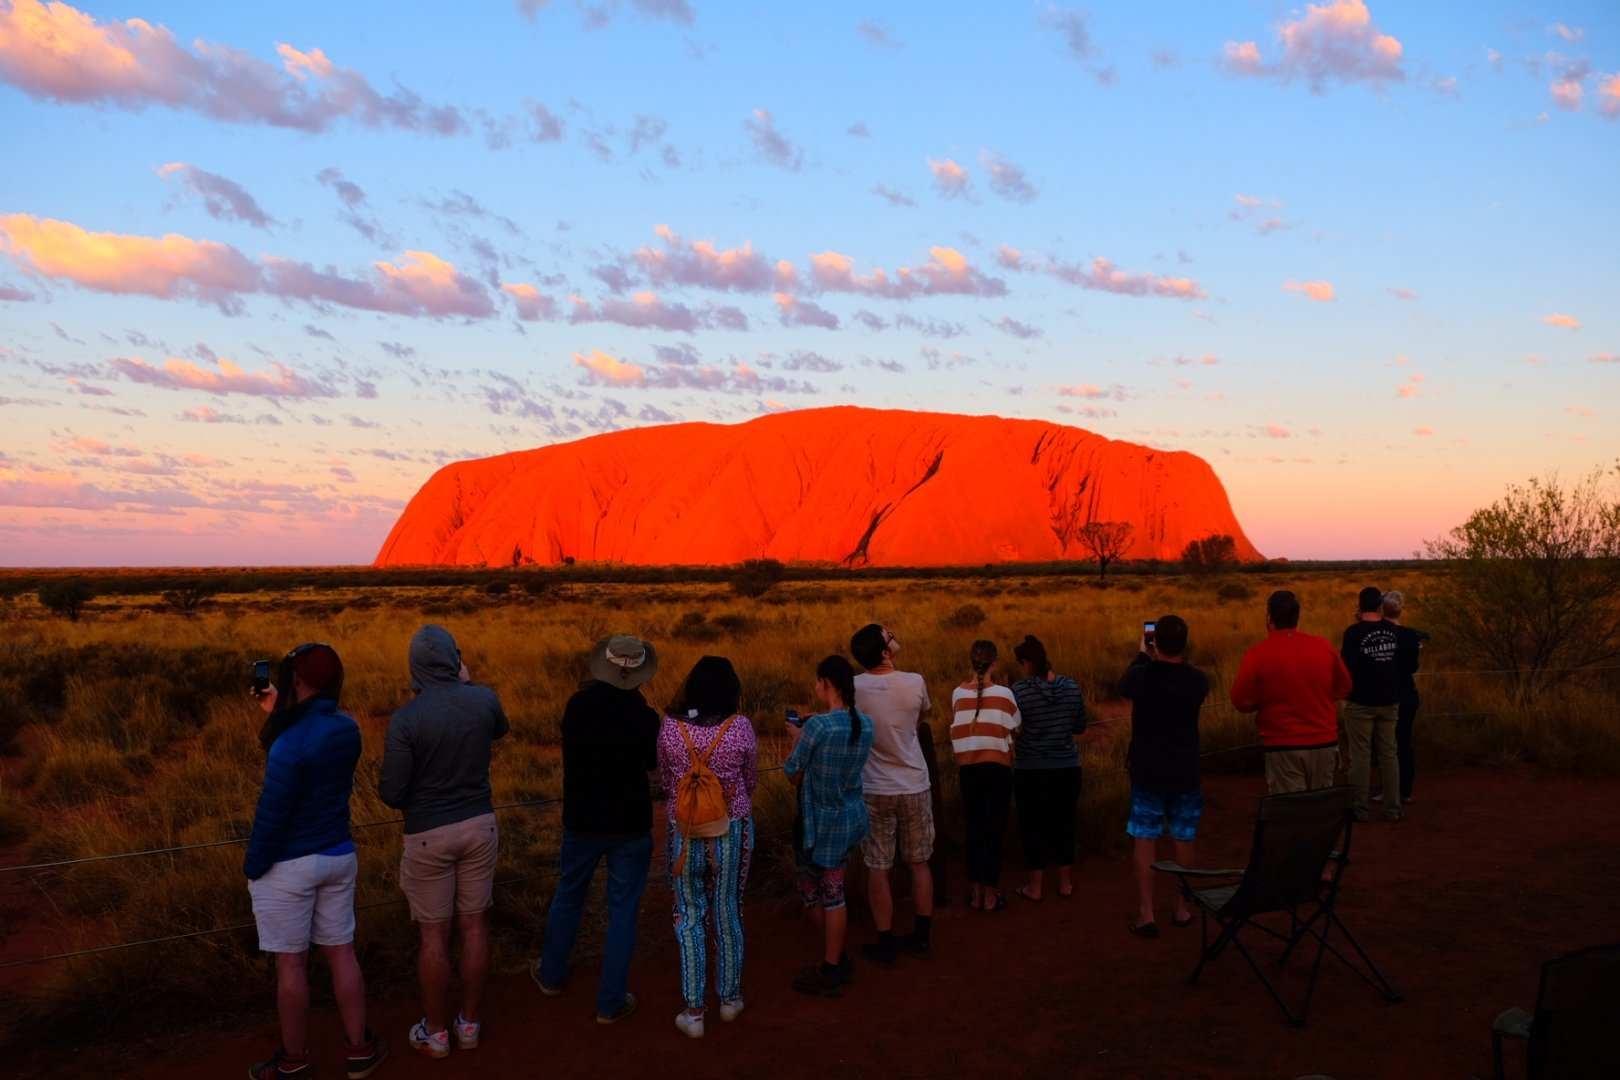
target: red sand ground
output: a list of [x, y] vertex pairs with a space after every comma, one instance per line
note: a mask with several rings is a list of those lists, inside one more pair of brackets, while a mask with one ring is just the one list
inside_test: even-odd
[[1123, 521], [1134, 526], [1128, 559], [1176, 559], [1187, 543], [1215, 534], [1231, 535], [1240, 560], [1260, 558], [1233, 515], [1224, 489], [1207, 462], [1190, 453], [1162, 451], [1047, 422], [840, 406], [766, 416], [740, 425], [686, 423], [621, 431], [517, 453], [453, 464], [435, 473], [411, 500], [376, 557], [378, 566], [555, 564], [570, 559], [638, 564], [728, 564], [751, 558], [888, 566], [968, 565], [1089, 558], [1074, 534], [1087, 521]]
[[[1014, 898], [1004, 915], [970, 912], [959, 900], [936, 919], [936, 956], [887, 971], [864, 965], [843, 1000], [811, 1000], [790, 992], [788, 978], [817, 948], [795, 912], [775, 902], [755, 903], [748, 911], [747, 1010], [737, 1024], [723, 1025], [712, 1012], [708, 1037], [692, 1042], [675, 1032], [671, 1019], [680, 1006], [665, 888], [649, 889], [631, 985], [643, 1002], [638, 1014], [616, 1027], [593, 1022], [594, 969], [587, 959], [563, 998], [543, 999], [521, 973], [493, 980], [483, 1048], [438, 1063], [414, 1057], [402, 1043], [416, 1008], [408, 996], [375, 1005], [373, 1023], [396, 1043], [396, 1057], [376, 1074], [388, 1080], [485, 1076], [818, 1076], [834, 1070], [857, 1076], [1099, 1075], [1133, 1077], [1295, 1077], [1321, 1072], [1340, 1079], [1490, 1075], [1489, 1024], [1500, 1008], [1534, 1002], [1539, 962], [1562, 951], [1619, 937], [1620, 785], [1516, 770], [1425, 773], [1408, 822], [1358, 828], [1344, 906], [1346, 922], [1406, 995], [1405, 1004], [1387, 1005], [1351, 974], [1326, 961], [1308, 1029], [1290, 1030], [1237, 954], [1228, 951], [1193, 988], [1183, 982], [1195, 959], [1197, 929], [1169, 929], [1157, 943], [1130, 937], [1131, 887], [1125, 861], [1092, 857], [1078, 868], [1076, 896], [1033, 904]], [[248, 1061], [274, 1043], [270, 986], [265, 986], [265, 1022], [249, 1032], [201, 1036], [116, 1058], [108, 1050], [27, 1053], [21, 1075], [78, 1076], [111, 1064], [105, 1075], [176, 1078], [240, 1076]], [[1239, 866], [1246, 852], [1258, 777], [1209, 777], [1201, 863]], [[342, 1076], [336, 1018], [319, 1011], [313, 1029], [322, 1077]], [[853, 937], [870, 940], [863, 916]]]

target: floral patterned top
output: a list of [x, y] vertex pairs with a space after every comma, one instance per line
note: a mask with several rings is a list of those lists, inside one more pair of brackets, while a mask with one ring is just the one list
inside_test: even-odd
[[[755, 733], [747, 717], [738, 715], [729, 726], [719, 744], [707, 757], [707, 764], [720, 781], [729, 798], [731, 818], [748, 819], [752, 809], [751, 796], [757, 785], [757, 745]], [[662, 720], [657, 742], [657, 753], [661, 783], [666, 796], [667, 816], [672, 823], [675, 819], [676, 803], [674, 796], [679, 781], [691, 768], [691, 757], [678, 726], [684, 722], [693, 745], [701, 753], [707, 749], [720, 729], [720, 724], [705, 726], [678, 720], [665, 714]]]

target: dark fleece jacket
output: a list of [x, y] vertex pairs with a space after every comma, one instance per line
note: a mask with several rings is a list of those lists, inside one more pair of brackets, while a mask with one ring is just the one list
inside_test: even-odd
[[417, 696], [393, 715], [388, 729], [383, 764], [378, 786], [380, 796], [387, 805], [404, 810], [404, 833], [413, 834], [492, 812], [489, 766], [492, 742], [506, 735], [509, 725], [496, 693], [490, 688], [460, 681], [461, 656], [452, 636], [440, 626], [423, 626], [410, 641], [409, 661], [412, 684]]

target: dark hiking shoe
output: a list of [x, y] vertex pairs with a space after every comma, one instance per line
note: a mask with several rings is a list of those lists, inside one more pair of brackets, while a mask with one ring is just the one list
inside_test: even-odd
[[637, 1005], [637, 1000], [634, 994], [626, 991], [623, 1002], [618, 1009], [609, 1014], [597, 1014], [596, 1019], [597, 1023], [606, 1025], [615, 1023], [626, 1018], [636, 1011]]
[[841, 997], [843, 982], [839, 968], [828, 971], [825, 965], [817, 964], [802, 969], [792, 980], [792, 988], [797, 992], [813, 996], [828, 997]]
[[277, 1048], [269, 1059], [252, 1064], [247, 1072], [250, 1080], [277, 1080], [281, 1078], [313, 1078], [313, 1069], [306, 1055], [297, 1057], [290, 1056], [282, 1048]]
[[388, 1046], [385, 1040], [367, 1029], [364, 1040], [361, 1044], [348, 1046], [346, 1053], [346, 1068], [348, 1080], [363, 1080], [374, 1072], [388, 1056]]

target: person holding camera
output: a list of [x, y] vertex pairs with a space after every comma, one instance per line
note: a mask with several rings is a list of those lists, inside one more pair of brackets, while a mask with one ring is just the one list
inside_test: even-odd
[[327, 644], [308, 643], [291, 650], [281, 662], [276, 681], [270, 684], [268, 662], [256, 664], [253, 693], [266, 715], [259, 739], [267, 753], [264, 779], [243, 864], [261, 951], [275, 954], [281, 1044], [268, 1059], [254, 1064], [248, 1074], [256, 1080], [312, 1076], [307, 1039], [309, 999], [308, 960], [311, 943], [321, 947], [330, 968], [334, 994], [347, 1042], [346, 1075], [353, 1080], [370, 1076], [387, 1056], [387, 1044], [367, 1028], [364, 978], [353, 945], [355, 926], [354, 901], [358, 862], [350, 827], [350, 799], [362, 742], [356, 721], [338, 709], [344, 669], [337, 653]]
[[412, 636], [407, 657], [414, 699], [392, 715], [377, 789], [384, 804], [405, 812], [399, 880], [420, 933], [418, 972], [424, 1012], [407, 1036], [410, 1046], [429, 1057], [442, 1058], [450, 1053], [451, 1021], [449, 1010], [451, 921], [460, 927], [462, 942], [460, 971], [464, 1000], [452, 1023], [457, 1049], [476, 1049], [481, 1033], [480, 1005], [490, 962], [486, 911], [492, 906], [499, 832], [493, 808], [489, 768], [493, 743], [508, 734], [509, 724], [495, 690], [472, 683], [455, 640], [442, 626], [425, 625]]
[[874, 724], [855, 705], [855, 670], [846, 658], [835, 655], [826, 657], [816, 668], [815, 697], [824, 710], [801, 721], [790, 711], [788, 730], [793, 749], [782, 769], [797, 791], [802, 830], [795, 846], [800, 896], [809, 919], [823, 937], [822, 961], [800, 971], [791, 984], [796, 991], [815, 996], [840, 996], [842, 986], [850, 980], [853, 966], [845, 948], [848, 915], [845, 903], [845, 863], [868, 832], [869, 814], [863, 790], [863, 775], [874, 742]]
[[598, 1024], [613, 1024], [633, 1014], [638, 999], [625, 988], [637, 937], [639, 907], [650, 868], [653, 823], [650, 775], [657, 767], [658, 712], [648, 705], [640, 688], [657, 673], [657, 655], [651, 643], [625, 633], [596, 643], [589, 660], [590, 681], [567, 701], [562, 722], [563, 792], [563, 829], [557, 886], [548, 914], [541, 957], [529, 970], [542, 995], [562, 995], [589, 888], [598, 864], [606, 860], [608, 923], [595, 1010]]
[[757, 741], [749, 719], [738, 713], [742, 685], [732, 663], [723, 657], [704, 656], [692, 668], [678, 697], [666, 708], [656, 745], [661, 783], [666, 796], [668, 843], [675, 930], [681, 961], [681, 985], [686, 1008], [675, 1016], [676, 1028], [694, 1039], [704, 1035], [707, 969], [706, 944], [711, 922], [715, 946], [715, 978], [721, 1021], [733, 1022], [744, 1009], [741, 984], [744, 953], [743, 900], [754, 844], [751, 797], [757, 785]]
[[[1131, 933], [1148, 939], [1160, 936], [1155, 920], [1153, 864], [1159, 839], [1169, 832], [1178, 864], [1194, 866], [1194, 844], [1202, 809], [1199, 764], [1199, 714], [1210, 688], [1207, 676], [1184, 659], [1188, 643], [1188, 625], [1173, 613], [1157, 620], [1151, 634], [1145, 630], [1136, 656], [1120, 680], [1119, 694], [1132, 702], [1131, 735], [1127, 758], [1132, 795], [1126, 832], [1132, 837], [1139, 909]], [[1184, 897], [1179, 897], [1173, 926], [1189, 926], [1193, 917]]]

